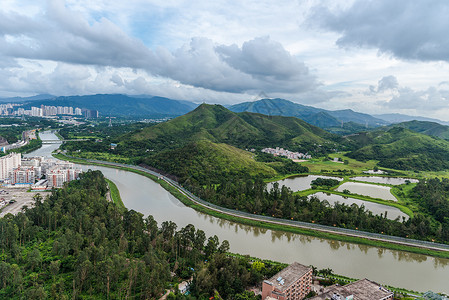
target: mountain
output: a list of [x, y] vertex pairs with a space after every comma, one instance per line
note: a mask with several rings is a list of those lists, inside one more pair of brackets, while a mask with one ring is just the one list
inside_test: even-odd
[[431, 136], [438, 137], [444, 139], [449, 140], [449, 126], [443, 125], [440, 124], [440, 123], [424, 121], [420, 121], [414, 120], [415, 121], [404, 122], [396, 124], [394, 124], [394, 126], [406, 128], [419, 133], [425, 134]]
[[353, 145], [357, 149], [347, 154], [347, 156], [358, 160], [379, 160], [379, 166], [403, 170], [410, 170], [423, 171], [430, 170], [435, 171], [449, 169], [449, 143], [448, 141], [422, 134], [400, 126], [395, 126], [385, 131], [385, 128], [373, 131], [354, 134], [346, 137]]
[[449, 122], [443, 121], [436, 119], [424, 117], [416, 116], [412, 116], [401, 114], [395, 113], [391, 113], [393, 114], [382, 114], [372, 115], [375, 117], [386, 121], [390, 123], [398, 123], [412, 121], [414, 120], [421, 121], [433, 122], [438, 123], [444, 125], [449, 125]]
[[14, 97], [4, 98], [0, 98], [0, 102], [22, 102], [33, 101], [50, 99], [55, 98], [55, 96], [48, 94], [39, 94], [41, 95], [37, 95], [28, 97]]
[[254, 112], [269, 115], [290, 116], [299, 118], [313, 125], [326, 129], [336, 127], [341, 127], [342, 123], [351, 122], [357, 123], [365, 126], [367, 125], [373, 127], [389, 124], [386, 121], [379, 119], [367, 114], [355, 112], [349, 109], [343, 110], [332, 111], [299, 104], [283, 99], [275, 98], [277, 99], [264, 99], [252, 102], [246, 102], [230, 106], [229, 109], [235, 112]]
[[[178, 177], [179, 181], [202, 186], [211, 183], [217, 184], [224, 178], [233, 178], [233, 180], [245, 180], [258, 174], [264, 178], [268, 178], [284, 172], [295, 173], [307, 172], [307, 168], [286, 159], [275, 162], [261, 162], [254, 160], [262, 147], [281, 147], [293, 151], [306, 152], [314, 156], [320, 156], [339, 147], [342, 137], [334, 135], [294, 117], [270, 116], [257, 113], [235, 113], [220, 105], [201, 104], [194, 110], [182, 116], [122, 136], [116, 141], [118, 150], [123, 149], [144, 163]], [[256, 148], [254, 153], [242, 150]]]
[[302, 120], [294, 117], [270, 116], [257, 113], [235, 113], [220, 105], [213, 105], [203, 104], [187, 114], [157, 125], [145, 128], [139, 132], [125, 138], [129, 141], [147, 141], [154, 148], [170, 147], [170, 144], [176, 145], [192, 141], [207, 140], [217, 143], [225, 143], [242, 148], [259, 147], [287, 147], [291, 150], [296, 149], [303, 151], [318, 151], [318, 149], [327, 147], [331, 148], [336, 146], [335, 141], [340, 138]]
[[131, 96], [120, 94], [98, 94], [96, 95], [74, 96], [67, 96], [57, 97], [50, 99], [34, 101], [24, 106], [26, 108], [43, 105], [52, 106], [67, 106], [83, 108], [94, 110], [98, 110], [102, 116], [120, 116], [124, 117], [129, 116], [177, 116], [182, 115], [196, 108], [198, 105], [192, 102], [187, 101], [175, 100], [162, 97], [152, 96]]

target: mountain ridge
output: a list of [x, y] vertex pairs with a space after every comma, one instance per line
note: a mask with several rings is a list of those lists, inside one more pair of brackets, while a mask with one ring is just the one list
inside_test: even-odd
[[296, 103], [284, 99], [276, 98], [274, 99], [262, 99], [257, 101], [240, 103], [228, 107], [231, 111], [240, 112], [246, 111], [271, 115], [279, 115], [299, 118], [311, 124], [325, 129], [329, 129], [335, 127], [342, 127], [342, 123], [352, 122], [373, 127], [387, 125], [388, 122], [374, 117], [368, 114], [361, 113], [348, 109], [333, 111], [317, 108]]

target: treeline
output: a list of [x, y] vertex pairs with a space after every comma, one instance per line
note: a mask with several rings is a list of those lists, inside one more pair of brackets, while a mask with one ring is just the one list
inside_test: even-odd
[[328, 189], [334, 186], [337, 186], [340, 182], [339, 180], [330, 178], [325, 178], [319, 177], [311, 182], [311, 184], [312, 188], [316, 189], [317, 188], [324, 188]]
[[220, 243], [217, 236], [207, 238], [203, 231], [191, 225], [178, 229], [175, 223], [168, 221], [159, 226], [152, 216], [144, 218], [142, 214], [132, 210], [122, 212], [111, 202], [105, 200], [107, 185], [100, 171], [89, 171], [80, 175], [80, 180], [73, 181], [63, 189], [53, 190], [45, 200], [37, 193], [33, 208], [26, 207], [16, 216], [8, 215], [0, 219], [0, 299], [11, 299], [157, 299], [170, 288], [176, 289], [178, 281], [192, 279], [190, 296], [184, 296], [177, 293], [170, 295], [169, 299], [207, 299], [217, 293], [224, 299], [257, 299], [252, 293], [244, 292], [245, 288], [258, 282], [266, 276], [271, 276], [280, 270], [277, 265], [266, 265], [262, 268], [253, 268], [248, 258], [232, 258], [225, 255], [230, 246], [226, 240]]
[[338, 203], [331, 205], [326, 201], [321, 201], [315, 197], [303, 197], [296, 195], [288, 188], [284, 186], [280, 187], [278, 183], [274, 183], [269, 190], [261, 177], [254, 180], [248, 177], [244, 180], [237, 178], [228, 177], [222, 179], [219, 185], [194, 186], [186, 186], [196, 195], [217, 205], [254, 214], [258, 214], [306, 222], [311, 222], [319, 224], [366, 231], [370, 232], [424, 240], [433, 240], [444, 243], [449, 243], [449, 237], [444, 229], [436, 226], [432, 217], [417, 213], [413, 218], [391, 220], [387, 218], [387, 212], [380, 215], [374, 215], [363, 206], [349, 205]]
[[413, 189], [411, 195], [420, 205], [430, 215], [436, 220], [436, 225], [433, 226], [437, 228], [437, 235], [445, 240], [449, 240], [449, 179], [445, 178], [441, 179], [435, 178], [419, 182]]

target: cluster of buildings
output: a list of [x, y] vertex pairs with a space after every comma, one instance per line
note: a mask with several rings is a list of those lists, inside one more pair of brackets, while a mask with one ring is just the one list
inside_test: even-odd
[[271, 154], [275, 156], [283, 156], [293, 160], [308, 159], [312, 159], [311, 155], [306, 154], [297, 152], [293, 152], [282, 148], [277, 147], [275, 148], [265, 148], [260, 151], [262, 152]]
[[18, 107], [16, 111], [16, 106], [20, 106], [20, 104], [6, 103], [8, 104], [0, 104], [0, 115], [13, 116], [21, 116], [26, 115], [36, 117], [45, 117], [61, 115], [72, 116], [83, 116], [86, 118], [98, 118], [99, 112], [96, 110], [83, 109], [78, 107], [60, 106], [48, 106], [42, 105], [39, 107], [31, 107], [31, 109], [25, 109], [22, 107]]
[[308, 299], [315, 300], [384, 300], [393, 299], [395, 293], [374, 282], [366, 279], [356, 281], [343, 286], [337, 284], [324, 288], [317, 289], [312, 283], [312, 268], [300, 264], [295, 262], [278, 273], [268, 280], [263, 281], [262, 286], [262, 300], [302, 300], [313, 290], [317, 295]]
[[0, 181], [7, 187], [21, 187], [28, 186], [35, 190], [43, 190], [62, 187], [65, 182], [77, 179], [82, 170], [75, 167], [73, 163], [60, 161], [54, 159], [41, 157], [22, 158], [20, 153], [12, 153], [0, 158]]

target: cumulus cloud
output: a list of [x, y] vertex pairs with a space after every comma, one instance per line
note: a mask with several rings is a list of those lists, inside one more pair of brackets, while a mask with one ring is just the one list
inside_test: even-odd
[[[69, 64], [141, 69], [152, 75], [177, 81], [185, 85], [214, 90], [235, 93], [262, 90], [273, 92], [309, 92], [319, 85], [315, 77], [310, 74], [307, 67], [293, 56], [279, 43], [273, 41], [268, 37], [258, 38], [245, 42], [241, 48], [236, 45], [216, 45], [212, 40], [204, 38], [193, 38], [189, 43], [174, 51], [163, 48], [153, 50], [144, 45], [142, 41], [129, 36], [121, 29], [106, 18], [101, 18], [97, 21], [88, 22], [82, 15], [70, 10], [59, 0], [50, 0], [44, 14], [38, 14], [33, 17], [0, 11], [0, 57], [5, 56], [11, 63], [18, 58], [36, 60], [44, 60]], [[117, 74], [108, 80], [120, 88], [123, 84]]]
[[377, 86], [370, 85], [368, 94], [382, 93], [383, 92], [391, 90], [397, 90], [399, 86], [398, 80], [395, 76], [389, 75], [391, 76], [386, 76], [379, 80]]
[[447, 110], [449, 103], [449, 90], [435, 87], [430, 87], [425, 90], [420, 90], [416, 91], [408, 87], [400, 88], [397, 95], [395, 95], [389, 102], [388, 100], [387, 106], [392, 109], [414, 109], [418, 112], [431, 112], [442, 109]]
[[447, 33], [449, 28], [449, 2], [445, 0], [436, 0], [428, 1], [424, 0], [412, 1], [370, 0], [356, 0], [352, 5], [344, 9], [331, 9], [321, 6], [317, 6], [310, 18], [310, 22], [317, 24], [324, 28], [342, 34], [337, 41], [338, 46], [346, 47], [350, 46], [376, 48], [383, 52], [390, 53], [399, 58], [424, 61], [449, 61], [449, 37]]

